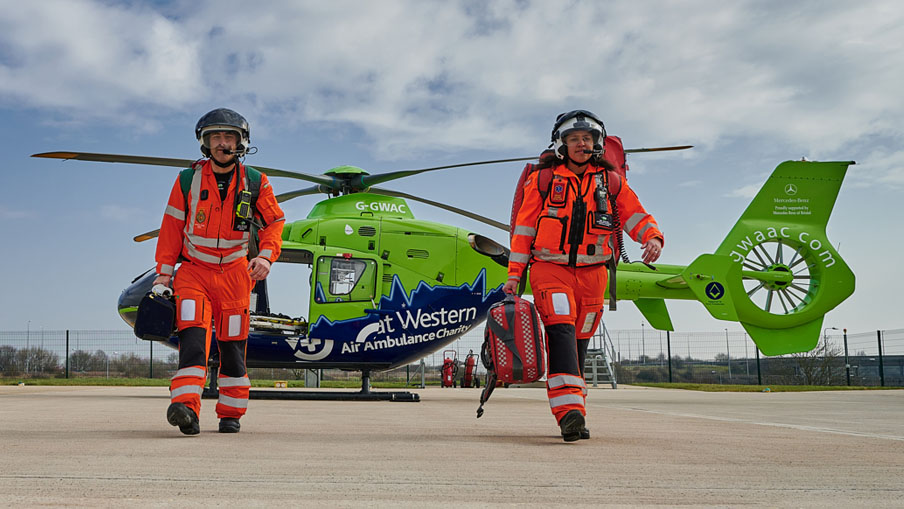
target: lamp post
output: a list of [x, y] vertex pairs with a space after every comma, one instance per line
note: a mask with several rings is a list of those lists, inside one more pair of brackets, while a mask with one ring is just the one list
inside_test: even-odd
[[660, 353], [659, 357], [660, 361], [660, 367], [664, 366], [663, 365], [663, 360], [662, 337], [661, 330], [657, 333], [659, 334], [660, 346]]
[[844, 347], [845, 357], [845, 361], [846, 381], [848, 386], [852, 385], [851, 384], [850, 375], [850, 366], [848, 353], [847, 328], [843, 329]]
[[729, 329], [725, 328], [726, 345], [726, 349], [728, 365], [728, 370], [729, 378], [731, 379], [732, 377], [730, 359], [730, 351], [729, 347], [728, 330]]
[[29, 373], [29, 367], [30, 353], [28, 352], [29, 348], [30, 338], [30, 321], [31, 320], [27, 321], [26, 342], [25, 366], [26, 375]]
[[645, 346], [644, 327], [644, 323], [641, 323], [642, 337], [642, 352], [641, 356], [642, 360], [642, 364], [645, 364]]
[[840, 330], [836, 327], [827, 327], [823, 329], [823, 358], [825, 359], [827, 355], [827, 346], [828, 340], [827, 331], [830, 330]]

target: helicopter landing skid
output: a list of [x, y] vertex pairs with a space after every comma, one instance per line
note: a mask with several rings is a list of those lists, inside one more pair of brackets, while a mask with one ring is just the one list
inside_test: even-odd
[[[381, 391], [375, 392], [370, 390], [370, 378], [369, 373], [365, 371], [362, 375], [362, 387], [360, 391], [352, 392], [277, 390], [249, 390], [249, 399], [272, 400], [308, 400], [331, 401], [384, 401], [407, 402], [420, 402], [419, 394], [403, 391]], [[217, 378], [217, 368], [210, 368], [210, 386], [205, 388], [202, 393], [202, 399], [215, 399], [219, 397], [219, 393], [216, 382]]]

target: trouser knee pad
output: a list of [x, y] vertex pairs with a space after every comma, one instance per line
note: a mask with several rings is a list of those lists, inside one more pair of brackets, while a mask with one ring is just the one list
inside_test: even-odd
[[238, 341], [219, 341], [218, 346], [220, 353], [219, 359], [220, 365], [220, 373], [225, 376], [232, 377], [241, 377], [246, 374], [245, 357], [245, 351], [247, 340], [242, 340]]
[[189, 327], [178, 332], [179, 342], [179, 369], [192, 366], [206, 366], [206, 350], [205, 346], [206, 336], [206, 330], [201, 327]]
[[577, 343], [575, 333], [575, 326], [572, 324], [554, 324], [546, 327], [548, 349], [549, 353], [549, 373], [568, 373], [579, 374]]

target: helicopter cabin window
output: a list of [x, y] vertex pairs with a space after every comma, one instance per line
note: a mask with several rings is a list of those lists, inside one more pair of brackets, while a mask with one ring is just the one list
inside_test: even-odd
[[373, 260], [359, 259], [349, 259], [338, 257], [319, 257], [317, 265], [317, 286], [315, 294], [315, 302], [322, 303], [360, 301], [369, 301], [373, 299], [375, 287], [376, 265]]

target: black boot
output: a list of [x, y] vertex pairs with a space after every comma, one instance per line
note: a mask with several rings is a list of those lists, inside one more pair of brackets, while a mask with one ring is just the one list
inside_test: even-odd
[[590, 432], [589, 430], [586, 426], [581, 429], [580, 434], [580, 439], [589, 439], [590, 437]]
[[238, 433], [240, 430], [240, 423], [238, 418], [231, 418], [225, 417], [220, 419], [219, 426], [219, 433]]
[[196, 435], [200, 433], [199, 420], [195, 412], [182, 403], [171, 403], [167, 410], [167, 419], [170, 424], [174, 426], [178, 426], [182, 433], [188, 435]]
[[585, 425], [585, 420], [583, 415], [577, 410], [569, 410], [559, 423], [563, 440], [567, 442], [578, 441], [581, 437], [581, 432]]

